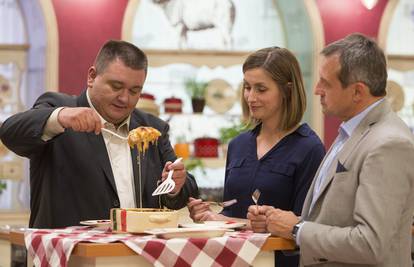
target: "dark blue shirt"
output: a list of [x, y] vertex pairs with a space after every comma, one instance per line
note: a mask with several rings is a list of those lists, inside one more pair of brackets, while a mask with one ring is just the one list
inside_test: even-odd
[[[255, 189], [259, 189], [261, 193], [258, 203], [262, 205], [268, 205], [285, 210], [293, 211], [296, 215], [300, 215], [305, 197], [316, 172], [325, 154], [325, 149], [320, 139], [307, 124], [303, 124], [293, 132], [283, 138], [260, 159], [257, 158], [257, 146], [256, 139], [261, 129], [261, 125], [250, 131], [241, 134], [232, 140], [229, 145], [226, 164], [224, 191], [224, 201], [233, 199], [237, 199], [237, 203], [224, 209], [222, 213], [227, 216], [241, 218], [246, 218], [248, 207], [254, 204], [251, 195]], [[280, 251], [275, 253], [275, 261], [279, 267], [297, 267], [299, 263], [299, 256], [285, 256]]]
[[227, 216], [241, 218], [246, 218], [248, 207], [254, 204], [251, 195], [255, 189], [259, 189], [261, 193], [259, 200], [259, 205], [268, 205], [285, 210], [293, 211], [296, 215], [300, 215], [305, 197], [319, 165], [325, 154], [325, 149], [320, 139], [310, 127], [306, 124], [302, 124], [293, 132], [283, 138], [260, 159], [257, 158], [257, 147], [256, 138], [260, 131], [261, 125], [250, 131], [241, 134], [232, 140], [229, 145], [226, 164], [224, 192], [224, 201], [236, 198], [238, 202], [235, 205], [225, 208], [222, 213]]

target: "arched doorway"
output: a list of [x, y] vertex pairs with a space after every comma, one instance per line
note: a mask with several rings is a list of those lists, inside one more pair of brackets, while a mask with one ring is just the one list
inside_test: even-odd
[[390, 101], [394, 110], [407, 124], [414, 132], [414, 48], [411, 43], [414, 43], [414, 3], [410, 0], [389, 1], [382, 21], [379, 40], [386, 52], [388, 60], [388, 76], [387, 97]]
[[[255, 50], [270, 46], [278, 46], [285, 47], [293, 51], [299, 60], [304, 78], [308, 99], [308, 107], [303, 120], [309, 123], [323, 139], [323, 118], [318, 100], [313, 95], [313, 87], [315, 82], [317, 65], [317, 55], [324, 43], [322, 25], [316, 5], [313, 1], [235, 0], [218, 1], [216, 6], [214, 1], [171, 0], [167, 1], [147, 0], [131, 0], [128, 5], [123, 23], [122, 38], [135, 44], [146, 52], [149, 57], [149, 69], [144, 91], [154, 95], [161, 110], [161, 117], [170, 121], [170, 136], [173, 143], [183, 139], [190, 142], [199, 137], [209, 137], [218, 138], [220, 128], [239, 123], [242, 112], [238, 97], [242, 80], [241, 65], [248, 54]], [[186, 92], [185, 84], [189, 79], [209, 83], [220, 81], [224, 86], [220, 90], [225, 91], [228, 96], [223, 101], [230, 106], [224, 113], [212, 105], [208, 105], [200, 116], [192, 114], [191, 101], [190, 97]], [[224, 161], [220, 156], [218, 160], [203, 160], [205, 166], [208, 170], [208, 176], [201, 171], [193, 172], [197, 178], [197, 182], [200, 187], [222, 187], [224, 174]], [[183, 114], [171, 116], [162, 112], [165, 99], [178, 98], [183, 101]], [[192, 30], [208, 22], [213, 27], [203, 30]], [[183, 25], [182, 21], [192, 21], [194, 25]]]

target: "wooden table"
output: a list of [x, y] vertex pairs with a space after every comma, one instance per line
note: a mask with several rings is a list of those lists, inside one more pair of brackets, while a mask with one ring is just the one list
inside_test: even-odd
[[[78, 243], [75, 247], [71, 255], [69, 262], [69, 267], [76, 266], [151, 266], [148, 262], [128, 247], [122, 243], [110, 243], [106, 244], [86, 243]], [[261, 251], [254, 262], [254, 266], [264, 266], [274, 260], [273, 255], [273, 250], [289, 250], [294, 248], [293, 242], [282, 238], [274, 237], [269, 237], [263, 246]], [[24, 236], [22, 232], [14, 232], [8, 233], [0, 232], [0, 266], [10, 266], [11, 244], [25, 246], [24, 241]], [[414, 237], [414, 225], [411, 230]], [[266, 265], [270, 267], [275, 265]]]
[[[70, 257], [68, 267], [76, 267], [97, 266], [95, 267], [125, 266], [129, 267], [136, 266], [152, 266], [148, 261], [125, 245], [120, 242], [103, 244], [80, 242], [74, 248]], [[261, 251], [253, 262], [253, 266], [274, 266], [274, 250], [291, 250], [295, 247], [292, 241], [276, 237], [269, 237], [263, 246]], [[24, 236], [23, 232], [17, 232], [11, 231], [8, 237], [11, 244], [25, 246], [24, 241]], [[29, 261], [28, 266], [32, 263]]]

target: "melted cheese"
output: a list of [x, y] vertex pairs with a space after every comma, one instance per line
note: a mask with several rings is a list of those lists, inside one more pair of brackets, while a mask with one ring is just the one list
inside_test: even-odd
[[132, 148], [136, 145], [140, 153], [145, 153], [145, 152], [148, 148], [150, 143], [155, 144], [158, 139], [161, 135], [161, 134], [157, 129], [150, 127], [145, 127], [141, 126], [130, 131], [128, 135], [128, 143], [131, 148]]

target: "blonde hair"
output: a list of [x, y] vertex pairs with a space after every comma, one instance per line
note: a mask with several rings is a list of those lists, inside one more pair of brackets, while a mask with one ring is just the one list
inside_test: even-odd
[[[281, 108], [281, 113], [279, 127], [282, 130], [290, 130], [300, 123], [301, 120], [306, 109], [306, 96], [299, 64], [296, 58], [288, 49], [276, 47], [271, 47], [267, 48], [261, 49], [249, 55], [242, 67], [243, 73], [251, 69], [260, 68], [266, 71], [269, 75], [276, 83], [282, 95]], [[243, 113], [243, 118], [249, 125], [254, 126], [260, 123], [260, 120], [255, 119], [250, 116], [249, 109], [246, 101], [244, 98], [244, 87], [241, 96], [242, 109]]]

